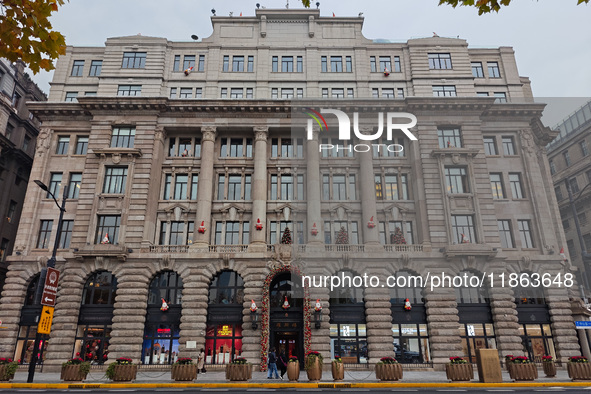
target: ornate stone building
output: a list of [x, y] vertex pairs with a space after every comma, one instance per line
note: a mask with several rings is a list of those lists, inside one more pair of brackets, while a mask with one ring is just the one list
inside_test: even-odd
[[[545, 353], [562, 360], [580, 353], [570, 309], [570, 288], [555, 284], [539, 293], [509, 287], [509, 274], [568, 274], [558, 251], [564, 240], [544, 147], [556, 134], [539, 122], [544, 105], [532, 103], [528, 78], [519, 77], [512, 48], [469, 49], [466, 40], [435, 37], [396, 43], [362, 37], [363, 18], [321, 17], [318, 10], [259, 10], [251, 17], [212, 17], [213, 35], [198, 42], [170, 42], [165, 39], [140, 36], [109, 38], [103, 48], [70, 47], [58, 63], [48, 103], [31, 106], [43, 122], [31, 179], [40, 179], [58, 196], [67, 185], [69, 197], [57, 262], [62, 275], [51, 336], [46, 342], [45, 364], [53, 368], [77, 352], [98, 363], [126, 355], [145, 364], [171, 364], [179, 355], [195, 357], [203, 346], [208, 364], [224, 364], [239, 354], [265, 367], [265, 351], [273, 345], [301, 358], [309, 349], [342, 356], [346, 363], [363, 367], [393, 354], [404, 363], [443, 365], [454, 354], [474, 360], [476, 348], [494, 347], [502, 354], [526, 354], [537, 360]], [[36, 307], [29, 304], [36, 276], [48, 257], [58, 211], [45, 192], [31, 184], [16, 247], [2, 300], [3, 320], [0, 355], [28, 360]], [[415, 142], [400, 133], [363, 153], [338, 140], [333, 123], [306, 136], [304, 123], [297, 123], [307, 109], [337, 108], [349, 114], [356, 111], [409, 113], [416, 116]], [[302, 283], [302, 276], [376, 276], [385, 284], [389, 275], [399, 279], [466, 274], [493, 278], [492, 286], [431, 289], [429, 284], [330, 288]], [[399, 153], [383, 148], [394, 141], [405, 148]]]

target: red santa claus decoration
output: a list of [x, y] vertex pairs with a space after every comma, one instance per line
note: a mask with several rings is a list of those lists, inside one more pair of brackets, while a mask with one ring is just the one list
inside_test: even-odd
[[412, 307], [410, 302], [408, 298], [406, 298], [405, 301], [404, 305], [404, 309], [407, 311], [410, 311]]
[[320, 312], [322, 310], [322, 306], [319, 299], [317, 299], [315, 305], [315, 309], [314, 307], [315, 312]]
[[167, 303], [164, 298], [161, 298], [162, 302], [162, 305], [160, 309], [162, 311], [166, 311], [170, 308], [169, 307]]
[[290, 305], [288, 301], [287, 297], [286, 295], [283, 303], [282, 308], [286, 310], [290, 308]]
[[255, 302], [253, 301], [255, 300], [251, 300], [251, 303], [250, 310], [252, 313], [256, 312], [258, 308], [257, 307]]

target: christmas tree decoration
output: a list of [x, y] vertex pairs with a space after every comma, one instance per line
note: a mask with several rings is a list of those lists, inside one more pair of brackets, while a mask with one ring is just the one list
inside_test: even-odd
[[255, 300], [251, 300], [251, 302], [250, 311], [254, 313], [255, 312], [256, 312], [258, 308], [257, 307], [255, 302], [253, 301]]
[[316, 223], [313, 223], [313, 226], [310, 232], [311, 232], [311, 235], [316, 236], [318, 234], [318, 230], [316, 226]]
[[109, 239], [108, 233], [107, 232], [101, 242], [101, 244], [109, 244], [111, 243]]
[[288, 300], [286, 295], [282, 306], [282, 307], [285, 311], [286, 310], [290, 308], [290, 305], [288, 301]]
[[187, 76], [193, 71], [194, 67], [192, 66], [184, 70], [184, 74]]
[[348, 234], [344, 226], [342, 226], [337, 235], [336, 244], [344, 245], [349, 244], [349, 241]]
[[292, 240], [291, 233], [289, 227], [286, 227], [283, 233], [281, 241], [281, 244], [292, 244]]
[[410, 311], [412, 307], [410, 302], [408, 298], [406, 300], [405, 298], [404, 308], [406, 311]]
[[371, 217], [367, 225], [367, 227], [371, 229], [375, 227], [376, 226], [374, 220], [374, 216], [371, 216]]
[[320, 312], [322, 310], [322, 306], [319, 299], [317, 299], [315, 305], [315, 309], [314, 307], [315, 312]]
[[400, 228], [396, 226], [394, 235], [392, 237], [392, 243], [395, 244], [406, 244], [406, 241], [402, 232]]
[[200, 227], [199, 225], [198, 231], [199, 233], [204, 234], [206, 232], [206, 228], [204, 224], [204, 221], [202, 221]]
[[255, 227], [257, 231], [261, 231], [263, 228], [263, 226], [261, 222], [260, 223], [260, 218], [257, 218], [257, 222]]
[[169, 307], [167, 303], [164, 298], [161, 298], [162, 302], [162, 305], [160, 309], [162, 311], [166, 311], [170, 308]]

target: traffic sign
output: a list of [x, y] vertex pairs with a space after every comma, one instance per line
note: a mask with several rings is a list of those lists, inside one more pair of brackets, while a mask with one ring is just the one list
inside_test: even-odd
[[41, 303], [43, 305], [49, 306], [54, 308], [56, 300], [56, 295], [48, 292], [43, 291]]
[[577, 329], [591, 329], [591, 321], [575, 321], [575, 325]]
[[54, 308], [49, 306], [43, 306], [43, 307], [38, 325], [37, 333], [42, 334], [50, 334], [52, 323], [53, 318]]
[[47, 268], [46, 280], [45, 281], [44, 292], [48, 292], [50, 293], [57, 294], [60, 272], [54, 268], [48, 267], [50, 268]]

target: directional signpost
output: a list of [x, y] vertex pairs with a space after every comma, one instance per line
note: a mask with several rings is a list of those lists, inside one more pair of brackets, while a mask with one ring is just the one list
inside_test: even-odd
[[591, 329], [591, 321], [575, 321], [576, 329]]
[[60, 274], [58, 270], [51, 268], [47, 268], [47, 273], [44, 287], [41, 302], [42, 305], [53, 307], [55, 306], [56, 298], [57, 294], [58, 284]]
[[54, 308], [49, 306], [43, 306], [42, 312], [39, 320], [37, 332], [40, 334], [50, 334], [52, 322], [53, 318]]

